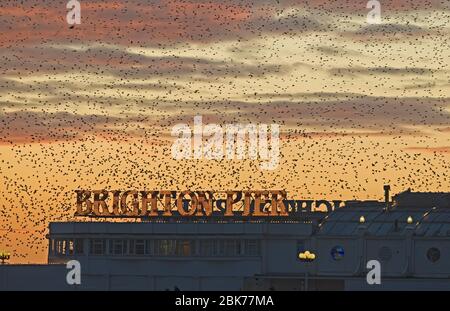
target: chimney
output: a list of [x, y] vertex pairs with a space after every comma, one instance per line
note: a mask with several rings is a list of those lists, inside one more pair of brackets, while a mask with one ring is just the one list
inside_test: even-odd
[[390, 185], [384, 185], [384, 189], [385, 205], [386, 211], [389, 211], [390, 203]]

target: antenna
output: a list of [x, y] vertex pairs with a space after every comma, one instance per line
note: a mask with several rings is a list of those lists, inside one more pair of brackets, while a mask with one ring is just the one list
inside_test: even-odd
[[384, 185], [384, 192], [386, 208], [386, 211], [389, 211], [390, 203], [390, 185]]

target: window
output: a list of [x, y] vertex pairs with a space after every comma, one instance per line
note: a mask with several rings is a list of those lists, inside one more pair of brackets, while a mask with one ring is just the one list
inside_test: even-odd
[[440, 258], [440, 250], [437, 248], [433, 247], [429, 249], [428, 248], [427, 254], [426, 254], [429, 261], [433, 263], [437, 262]]
[[50, 244], [49, 246], [51, 254], [55, 255], [56, 253], [56, 246], [55, 239], [50, 239]]
[[52, 246], [53, 254], [56, 255], [58, 254], [57, 244], [57, 240], [55, 239], [53, 239], [52, 242]]
[[65, 240], [59, 239], [55, 239], [53, 243], [54, 243], [53, 249], [54, 253], [56, 256], [60, 256], [73, 255], [74, 253], [74, 240], [70, 239]]
[[126, 255], [127, 253], [127, 251], [128, 241], [123, 239], [112, 239], [114, 240], [110, 240], [109, 245], [110, 249], [109, 252], [114, 255]]
[[90, 242], [90, 254], [95, 255], [103, 255], [105, 252], [105, 240], [101, 239], [91, 239]]
[[213, 256], [215, 252], [214, 248], [214, 240], [209, 240], [204, 239], [206, 240], [200, 240], [200, 255], [203, 256]]
[[154, 256], [189, 256], [193, 254], [194, 246], [194, 240], [154, 240]]
[[155, 256], [171, 256], [175, 255], [175, 240], [155, 240], [155, 247], [154, 252]]
[[139, 255], [144, 255], [145, 253], [145, 240], [135, 240], [134, 243], [134, 254]]
[[177, 242], [176, 253], [179, 256], [188, 256], [192, 255], [193, 245], [194, 244], [193, 241], [189, 240], [181, 240], [179, 241], [175, 241]]
[[[129, 240], [127, 241], [128, 249], [128, 254], [135, 254], [135, 240]], [[126, 250], [124, 254], [127, 253]]]
[[145, 240], [145, 254], [149, 255], [153, 255], [154, 254], [153, 249], [153, 240]]
[[[90, 239], [89, 248], [89, 253], [95, 255], [104, 255], [106, 252], [106, 245], [108, 245], [108, 254], [119, 256], [132, 255], [141, 256], [145, 255], [149, 256], [174, 257], [182, 257], [198, 255], [208, 257], [220, 256], [225, 257], [250, 256], [261, 256], [261, 248], [260, 241], [255, 239], [242, 240], [240, 239], [201, 239], [197, 241], [192, 239], [158, 239], [154, 240], [150, 239], [146, 240], [142, 239], [109, 239], [105, 240], [101, 239]], [[75, 254], [82, 254], [83, 250], [83, 239], [75, 239], [73, 245]], [[65, 241], [60, 241], [63, 243], [55, 243], [64, 250], [64, 245]]]
[[64, 255], [65, 255], [65, 240], [56, 239], [55, 242], [55, 254], [59, 256]]
[[219, 239], [215, 240], [211, 239], [204, 239], [199, 241], [199, 254], [202, 256], [219, 256], [226, 257], [249, 256], [259, 256], [261, 251], [260, 246], [260, 241], [256, 240], [227, 239]]
[[146, 242], [145, 240], [140, 239], [138, 240], [129, 240], [129, 254], [139, 255], [143, 255], [145, 254], [145, 250]]
[[241, 254], [240, 245], [241, 244], [239, 240], [225, 240], [224, 243], [224, 255], [227, 256], [234, 256], [239, 255]]
[[65, 256], [79, 254], [83, 254], [84, 251], [83, 246], [83, 239], [52, 239], [50, 245], [50, 249], [52, 253], [56, 256]]
[[260, 244], [258, 240], [246, 240], [245, 243], [245, 255], [250, 256], [259, 256], [260, 254]]
[[345, 252], [343, 247], [339, 246], [336, 246], [332, 248], [331, 252], [331, 256], [333, 260], [338, 261], [342, 260], [344, 258]]
[[[198, 241], [193, 239], [158, 239], [154, 240], [150, 239], [104, 239], [94, 238], [87, 240], [90, 255], [103, 255], [108, 254], [118, 256], [126, 256], [130, 255], [143, 256], [171, 256], [182, 257], [198, 255], [208, 257], [213, 257], [217, 256], [222, 257], [257, 256], [261, 256], [261, 245], [259, 240], [253, 239], [199, 239]], [[83, 238], [76, 238], [72, 239], [51, 239], [50, 244], [51, 251], [56, 256], [80, 255], [84, 254], [84, 250], [85, 242]]]
[[75, 254], [74, 253], [74, 241], [72, 240], [67, 240], [66, 243], [66, 254], [71, 255]]
[[79, 239], [75, 239], [75, 254], [80, 255], [84, 254], [84, 246], [83, 239], [77, 238]]
[[234, 256], [238, 256], [242, 254], [243, 253], [241, 249], [241, 241], [239, 240], [226, 239], [223, 239], [219, 240], [210, 240], [214, 245], [214, 253], [211, 255], [218, 256], [223, 256], [227, 257]]
[[66, 253], [66, 249], [67, 245], [66, 247], [67, 244], [65, 240], [61, 240], [60, 243], [60, 254], [65, 255]]
[[215, 240], [217, 241], [210, 240], [210, 244], [211, 242], [213, 245], [212, 250], [213, 248], [213, 252], [209, 255], [212, 256], [225, 256], [225, 241], [223, 240]]

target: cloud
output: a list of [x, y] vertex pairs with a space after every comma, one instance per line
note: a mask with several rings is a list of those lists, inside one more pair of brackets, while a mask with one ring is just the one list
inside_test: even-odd
[[266, 33], [304, 32], [317, 30], [322, 27], [313, 17], [291, 16], [277, 18], [276, 14], [282, 9], [299, 6], [289, 1], [282, 5], [276, 1], [184, 1], [178, 0], [144, 1], [130, 0], [125, 3], [121, 1], [92, 1], [82, 4], [82, 23], [70, 29], [65, 20], [67, 12], [65, 3], [54, 1], [46, 2], [30, 0], [19, 5], [15, 3], [0, 4], [0, 11], [2, 18], [0, 25], [4, 31], [0, 44], [11, 47], [15, 45], [55, 42], [75, 43], [80, 42], [107, 42], [112, 44], [146, 46], [157, 46], [187, 42], [206, 42], [236, 39], [251, 38]]
[[[321, 10], [327, 12], [343, 12], [357, 14], [361, 12], [368, 13], [366, 7], [368, 0], [341, 0], [337, 1], [323, 0], [292, 0], [288, 2], [309, 8]], [[420, 11], [425, 10], [431, 10], [448, 8], [448, 2], [445, 0], [430, 0], [426, 1], [406, 0], [396, 0], [392, 1], [380, 1], [384, 12]]]
[[396, 34], [405, 35], [410, 35], [424, 33], [426, 32], [422, 27], [411, 24], [399, 24], [388, 23], [384, 24], [372, 24], [366, 25], [357, 30], [352, 34], [359, 35], [369, 35], [373, 36], [380, 35], [398, 35]]
[[438, 129], [438, 131], [443, 132], [450, 132], [450, 126], [448, 127]]
[[[202, 115], [205, 123], [225, 124], [230, 123], [276, 123], [281, 125], [284, 133], [291, 135], [309, 135], [316, 137], [335, 135], [355, 135], [360, 136], [387, 135], [423, 135], [422, 128], [441, 128], [441, 131], [447, 131], [450, 123], [450, 113], [444, 109], [450, 106], [450, 99], [392, 98], [385, 97], [353, 96], [347, 95], [348, 99], [339, 100], [341, 94], [325, 93], [323, 101], [296, 101], [301, 97], [292, 93], [291, 101], [279, 100], [267, 95], [267, 101], [250, 102], [236, 101], [154, 101], [138, 103], [126, 103], [130, 112], [114, 116], [99, 114], [84, 115], [66, 112], [18, 111], [0, 114], [0, 141], [10, 143], [52, 141], [82, 139], [87, 136], [112, 137], [122, 140], [137, 138], [165, 138], [174, 124], [183, 123], [192, 124], [194, 115]], [[143, 108], [133, 113], [137, 105]], [[178, 112], [183, 109], [183, 115]]]
[[205, 122], [222, 124], [231, 123], [278, 123], [286, 130], [298, 131], [353, 133], [363, 132], [380, 133], [387, 135], [401, 134], [408, 135], [422, 135], [423, 128], [432, 127], [444, 127], [450, 124], [450, 113], [445, 109], [450, 106], [450, 98], [413, 98], [377, 97], [336, 93], [313, 94], [314, 98], [321, 95], [321, 99], [308, 98], [300, 94], [290, 94], [289, 101], [284, 98], [277, 98], [278, 94], [260, 94], [257, 102], [229, 101], [172, 103], [168, 102], [160, 103], [169, 111], [173, 111], [182, 106], [185, 113], [181, 115], [168, 114], [160, 120], [161, 125], [167, 124], [188, 123], [192, 122], [194, 115], [203, 115]]
[[331, 100], [332, 101], [339, 99], [345, 100], [361, 96], [361, 94], [348, 92], [342, 92], [338, 93], [330, 92], [306, 92], [286, 93], [280, 92], [282, 93], [262, 93], [248, 94], [244, 97], [248, 98], [260, 100], [275, 99], [295, 99], [308, 100], [312, 101], [314, 100], [327, 101]]
[[347, 49], [343, 47], [327, 46], [317, 46], [319, 47], [314, 47], [309, 50], [315, 50], [320, 52], [326, 55], [335, 56], [359, 56], [364, 55], [360, 52], [354, 51]]
[[414, 67], [407, 67], [401, 68], [384, 66], [386, 67], [370, 67], [366, 68], [364, 67], [357, 66], [353, 67], [342, 67], [330, 69], [329, 71], [332, 75], [336, 75], [340, 76], [345, 75], [352, 76], [357, 74], [366, 75], [377, 75], [384, 74], [393, 76], [394, 75], [421, 75], [432, 74], [438, 72], [438, 70], [428, 68]]
[[341, 36], [345, 37], [351, 40], [365, 41], [372, 40], [380, 41], [380, 40], [392, 42], [393, 41], [400, 41], [418, 37], [423, 38], [430, 38], [430, 36], [447, 36], [447, 31], [444, 27], [436, 26], [431, 23], [427, 23], [426, 25], [420, 26], [409, 23], [409, 19], [414, 19], [414, 17], [410, 17], [406, 23], [390, 23], [384, 22], [381, 24], [364, 24], [352, 30], [338, 30]]
[[130, 53], [119, 47], [101, 46], [90, 47], [82, 51], [70, 48], [58, 48], [44, 45], [39, 46], [9, 49], [0, 53], [3, 60], [3, 65], [0, 71], [3, 75], [44, 74], [75, 72], [87, 72], [95, 74], [110, 75], [132, 79], [154, 78], [164, 76], [178, 77], [185, 76], [224, 77], [240, 77], [259, 76], [289, 72], [292, 66], [272, 64], [247, 64], [242, 62], [214, 60], [198, 57], [162, 56], [148, 56], [140, 54]]
[[435, 82], [423, 82], [425, 83], [412, 84], [404, 86], [404, 89], [407, 90], [416, 90], [425, 89], [429, 89], [433, 88], [437, 86], [437, 83]]
[[13, 144], [20, 143], [58, 141], [62, 141], [71, 140], [83, 137], [84, 134], [96, 132], [101, 126], [116, 124], [120, 119], [108, 116], [96, 115], [77, 115], [67, 112], [57, 112], [53, 113], [49, 112], [25, 111], [14, 111], [0, 114], [0, 142]]
[[[82, 2], [82, 23], [71, 28], [66, 24], [66, 2], [52, 1], [27, 0], [19, 4], [15, 1], [1, 2], [0, 7], [2, 36], [0, 38], [0, 45], [7, 47], [22, 45], [48, 43], [62, 43], [101, 42], [119, 45], [150, 46], [159, 46], [192, 42], [204, 43], [214, 41], [246, 39], [272, 34], [300, 33], [325, 30], [334, 31], [336, 25], [330, 28], [326, 21], [329, 15], [344, 12], [350, 19], [352, 15], [364, 17], [368, 11], [366, 7], [367, 0], [342, 0], [338, 1], [322, 0], [252, 0], [155, 0], [151, 1], [135, 0], [121, 1], [115, 0]], [[382, 7], [385, 14], [399, 12], [448, 10], [448, 3], [444, 0], [417, 1], [413, 0], [384, 1]], [[357, 33], [362, 34], [378, 33], [388, 31], [405, 32], [416, 32], [418, 26], [388, 26], [366, 26]], [[304, 14], [282, 16], [287, 12], [295, 10]]]
[[450, 153], [450, 146], [443, 146], [441, 147], [412, 147], [406, 148], [403, 150], [408, 151], [416, 152], [423, 153], [421, 152], [428, 153]]

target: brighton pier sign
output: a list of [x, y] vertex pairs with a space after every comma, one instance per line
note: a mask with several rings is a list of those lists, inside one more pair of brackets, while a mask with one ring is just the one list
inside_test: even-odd
[[213, 216], [234, 217], [287, 217], [312, 212], [326, 212], [341, 207], [342, 200], [327, 201], [323, 200], [288, 200], [286, 191], [282, 190], [229, 191], [218, 192], [208, 191], [143, 191], [131, 190], [125, 191], [89, 190], [76, 190], [76, 200], [77, 210], [74, 216], [109, 217], [207, 217]]

